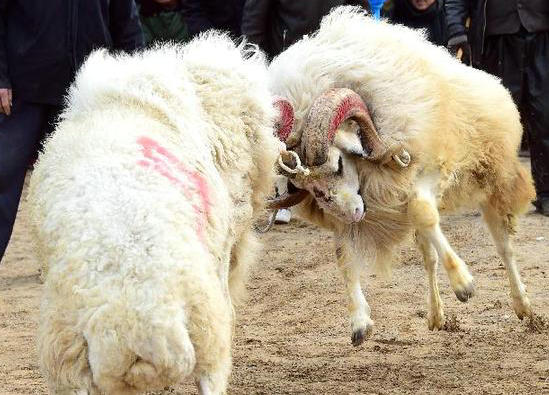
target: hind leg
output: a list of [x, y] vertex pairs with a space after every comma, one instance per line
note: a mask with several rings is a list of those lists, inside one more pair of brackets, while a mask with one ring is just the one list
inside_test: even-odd
[[[231, 368], [231, 349], [230, 335], [231, 327], [229, 326], [224, 329], [224, 333], [214, 340], [215, 344], [210, 344], [207, 351], [207, 358], [198, 361], [201, 363], [196, 376], [196, 383], [200, 395], [223, 395], [227, 393], [227, 389]], [[196, 350], [200, 353], [204, 351]]]
[[[197, 379], [197, 383], [198, 391], [200, 395], [223, 395], [227, 393], [227, 387], [229, 374], [221, 369], [220, 371], [216, 371], [208, 373], [203, 375]], [[230, 360], [228, 362], [230, 365]]]
[[511, 294], [513, 303], [513, 308], [518, 318], [531, 317], [532, 313], [529, 300], [526, 291], [525, 287], [521, 281], [520, 275], [513, 255], [513, 249], [510, 240], [510, 235], [513, 231], [512, 226], [512, 222], [515, 218], [505, 218], [498, 214], [496, 210], [489, 205], [483, 206], [483, 216], [495, 243], [497, 251], [503, 260], [508, 277], [511, 290]]
[[85, 389], [71, 389], [69, 390], [50, 390], [50, 393], [54, 395], [100, 395], [100, 393], [96, 391], [89, 391]]
[[67, 307], [64, 311], [61, 306], [66, 302], [60, 298], [54, 301], [50, 296], [48, 290], [46, 290], [40, 315], [40, 325], [38, 329], [38, 352], [41, 370], [47, 379], [50, 394], [61, 395], [99, 395], [99, 392], [93, 383], [92, 376], [87, 357], [87, 347], [85, 339], [78, 331], [74, 329], [75, 325], [71, 318], [70, 311]]
[[67, 390], [62, 390], [50, 389], [50, 393], [54, 395], [89, 395], [89, 392], [86, 390], [77, 390], [73, 389]]
[[408, 216], [410, 221], [420, 236], [427, 240], [435, 249], [448, 275], [452, 289], [460, 301], [465, 302], [474, 295], [474, 291], [473, 278], [469, 272], [465, 264], [452, 248], [440, 228], [439, 221], [439, 215], [436, 203], [435, 195], [433, 191], [436, 184], [436, 178], [432, 177], [420, 180], [408, 205]]
[[226, 394], [231, 368], [231, 350], [234, 320], [231, 301], [223, 298], [223, 286], [217, 286], [213, 283], [208, 285], [203, 294], [196, 298], [193, 303], [193, 307], [190, 308], [191, 314], [189, 321], [189, 328], [191, 328], [191, 338], [194, 346], [197, 363], [195, 367], [194, 375], [200, 395], [217, 395]]
[[202, 334], [209, 339], [202, 338], [199, 343], [195, 343], [197, 358], [197, 367], [195, 371], [196, 384], [200, 395], [223, 395], [227, 393], [227, 389], [231, 368], [232, 321], [223, 319], [221, 316], [213, 325], [207, 325], [203, 330], [210, 332]]
[[227, 393], [227, 389], [231, 368], [231, 350], [230, 338], [231, 326], [225, 328], [225, 332], [221, 337], [213, 340], [216, 344], [210, 344], [207, 351], [196, 350], [200, 353], [207, 353], [207, 357], [199, 361], [200, 365], [196, 377], [196, 383], [200, 395], [222, 395]]
[[436, 329], [440, 330], [444, 326], [445, 320], [442, 303], [439, 292], [437, 276], [438, 257], [435, 250], [429, 241], [425, 236], [416, 233], [416, 242], [419, 249], [423, 256], [425, 268], [428, 274], [429, 282], [429, 303], [428, 326], [430, 330]]

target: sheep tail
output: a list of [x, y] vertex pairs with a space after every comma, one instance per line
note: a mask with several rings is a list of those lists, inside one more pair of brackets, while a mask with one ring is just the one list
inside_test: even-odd
[[[133, 362], [128, 369], [123, 380], [130, 388], [135, 388], [140, 392], [153, 388], [157, 388], [161, 389], [168, 385], [178, 384], [185, 377], [189, 376], [193, 372], [196, 362], [195, 351], [188, 334], [186, 330], [182, 330], [178, 335], [165, 338], [165, 333], [153, 334], [154, 338], [148, 339], [146, 344], [142, 344], [139, 348], [139, 356], [135, 355]], [[161, 350], [160, 354], [157, 350]]]
[[85, 334], [88, 346], [88, 359], [93, 374], [94, 384], [104, 392], [116, 394], [133, 394], [177, 384], [184, 378], [193, 372], [196, 362], [195, 350], [187, 330], [182, 310], [167, 305], [153, 313], [147, 312], [142, 316], [126, 316], [110, 309], [93, 320]]

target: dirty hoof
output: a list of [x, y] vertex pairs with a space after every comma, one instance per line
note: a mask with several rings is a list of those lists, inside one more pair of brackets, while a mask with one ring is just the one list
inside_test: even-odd
[[513, 308], [517, 316], [521, 321], [525, 318], [532, 318], [533, 314], [531, 309], [530, 302], [527, 296], [523, 296], [522, 298], [518, 297], [517, 298], [513, 298]]
[[360, 328], [352, 332], [352, 343], [355, 347], [360, 345], [371, 335], [372, 331], [372, 326], [368, 326], [365, 328]]
[[441, 310], [440, 312], [436, 312], [432, 314], [429, 314], [428, 321], [428, 326], [429, 330], [442, 330], [445, 324], [445, 317]]
[[459, 301], [463, 302], [467, 302], [470, 298], [472, 298], [475, 292], [475, 288], [473, 282], [468, 282], [470, 283], [466, 285], [461, 288], [457, 289], [454, 290], [455, 294]]

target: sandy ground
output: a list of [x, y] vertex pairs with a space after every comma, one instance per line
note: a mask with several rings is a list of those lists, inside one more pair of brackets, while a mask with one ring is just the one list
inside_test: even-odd
[[[444, 270], [440, 271], [441, 289], [446, 315], [452, 323], [447, 331], [431, 332], [427, 329], [426, 315], [427, 285], [420, 257], [411, 244], [403, 246], [392, 280], [383, 280], [365, 272], [363, 283], [376, 325], [374, 335], [360, 347], [352, 348], [342, 283], [337, 271], [330, 234], [297, 220], [286, 226], [278, 226], [264, 237], [265, 249], [249, 283], [249, 302], [239, 311], [234, 348], [234, 367], [230, 389], [233, 394], [312, 394], [407, 393], [474, 394], [549, 393], [549, 242], [549, 219], [529, 212], [521, 221], [521, 228], [516, 238], [518, 262], [535, 311], [546, 322], [533, 325], [518, 321], [512, 310], [504, 270], [479, 216], [471, 213], [444, 218], [443, 228], [453, 246], [469, 265], [476, 280], [477, 294], [468, 304], [458, 302], [449, 286]], [[41, 286], [38, 280], [38, 263], [32, 259], [32, 241], [28, 232], [25, 201], [23, 202], [12, 242], [0, 270], [0, 394], [41, 394], [47, 392], [46, 383], [38, 368], [35, 340]], [[175, 389], [166, 389], [165, 394], [197, 393], [192, 383], [185, 383]]]

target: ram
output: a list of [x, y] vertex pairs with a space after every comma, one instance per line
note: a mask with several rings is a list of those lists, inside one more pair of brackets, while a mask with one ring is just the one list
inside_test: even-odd
[[532, 315], [530, 303], [520, 279], [509, 238], [515, 231], [517, 216], [526, 211], [534, 195], [531, 177], [519, 162], [517, 154], [522, 132], [519, 114], [508, 91], [492, 76], [460, 64], [445, 49], [429, 44], [419, 33], [404, 27], [376, 21], [353, 8], [343, 7], [335, 10], [323, 20], [318, 33], [299, 41], [273, 60], [269, 70], [272, 92], [286, 100], [281, 106], [286, 116], [278, 135], [294, 153], [280, 156], [280, 171], [290, 178], [290, 194], [272, 202], [271, 207], [276, 208], [299, 202], [297, 210], [300, 215], [334, 232], [337, 258], [348, 294], [353, 344], [359, 345], [371, 331], [370, 309], [361, 291], [359, 276], [364, 259], [383, 271], [389, 271], [395, 248], [414, 231], [428, 273], [430, 290], [429, 329], [442, 328], [445, 320], [437, 282], [437, 261], [441, 261], [448, 274], [451, 286], [459, 300], [466, 301], [474, 294], [473, 279], [465, 264], [450, 246], [439, 225], [439, 213], [466, 208], [480, 208], [507, 270], [514, 310], [519, 318]]
[[70, 90], [66, 108], [53, 136], [48, 140], [31, 178], [29, 200], [45, 282], [39, 329], [39, 356], [52, 393], [131, 394], [173, 385], [192, 374], [203, 394], [225, 393], [231, 365], [231, 341], [234, 322], [232, 303], [237, 297], [256, 246], [251, 227], [269, 192], [280, 143], [272, 129], [276, 115], [266, 83], [267, 70], [263, 55], [233, 44], [226, 36], [214, 33], [198, 38], [184, 47], [174, 45], [156, 48], [140, 54], [112, 56], [103, 51], [94, 52], [84, 64]]

